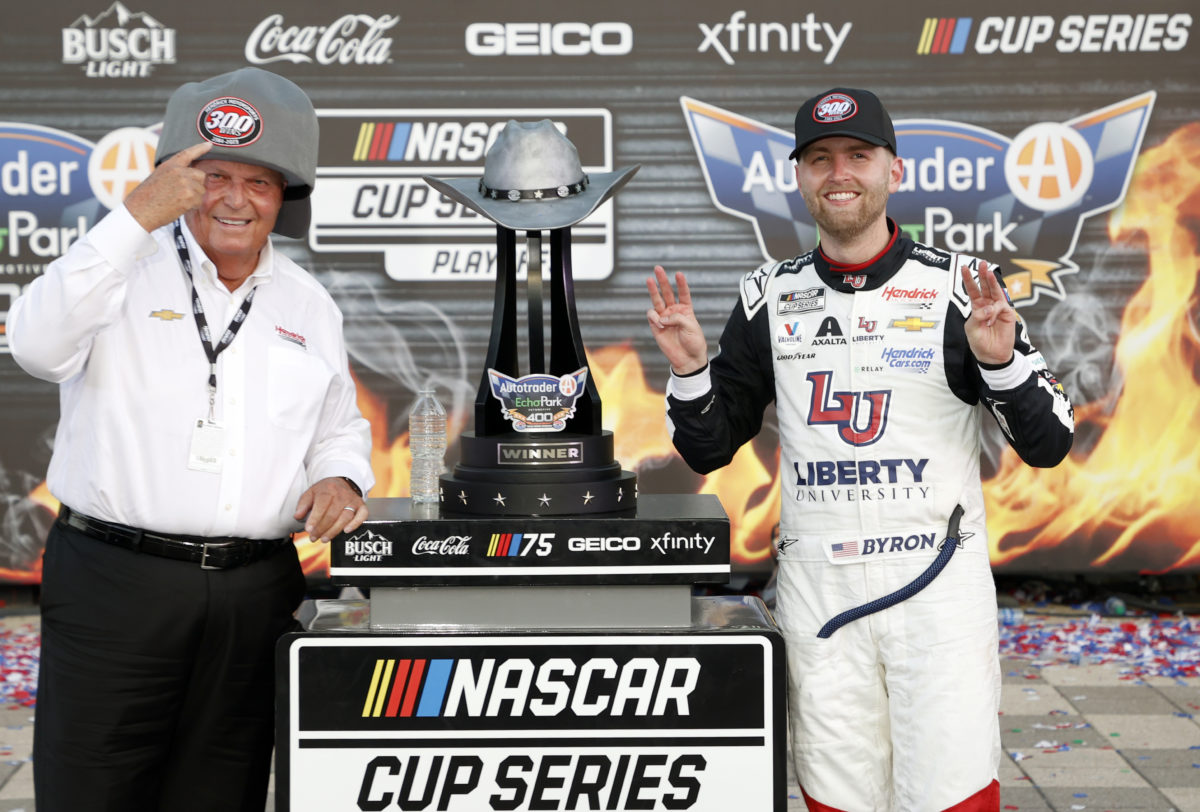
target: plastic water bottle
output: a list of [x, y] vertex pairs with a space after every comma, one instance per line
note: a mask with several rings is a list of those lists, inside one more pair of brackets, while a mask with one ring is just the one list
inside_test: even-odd
[[413, 504], [439, 503], [439, 477], [443, 472], [446, 443], [446, 412], [436, 397], [432, 385], [421, 388], [409, 414], [409, 438], [412, 461], [410, 488]]

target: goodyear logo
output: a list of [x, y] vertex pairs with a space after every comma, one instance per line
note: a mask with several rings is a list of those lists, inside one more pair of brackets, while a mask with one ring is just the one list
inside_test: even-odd
[[[989, 256], [1003, 263], [1009, 292], [1018, 307], [1034, 304], [1041, 295], [1063, 298], [1065, 277], [1079, 270], [1072, 258], [1083, 221], [1122, 203], [1156, 96], [1149, 91], [1064, 121], [1040, 122], [1010, 136], [962, 122], [930, 119], [897, 119], [894, 123], [904, 174], [898, 191], [889, 198], [889, 213], [912, 239], [944, 250]], [[786, 157], [794, 144], [794, 134], [687, 97], [680, 100], [714, 205], [729, 214], [752, 222], [765, 259], [784, 259], [815, 248], [818, 232], [798, 192], [792, 164]], [[955, 48], [958, 20], [951, 36], [944, 25], [937, 47]]]
[[592, 719], [598, 716], [690, 716], [689, 698], [699, 682], [701, 665], [694, 657], [633, 658], [620, 663], [609, 656], [583, 659], [553, 658], [539, 663], [527, 658], [495, 659], [421, 659], [377, 658], [362, 706], [362, 718], [573, 716]]

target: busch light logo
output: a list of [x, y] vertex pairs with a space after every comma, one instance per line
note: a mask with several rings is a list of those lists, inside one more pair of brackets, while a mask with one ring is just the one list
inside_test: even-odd
[[[1039, 122], [1010, 137], [963, 122], [928, 119], [896, 120], [895, 132], [905, 171], [899, 189], [889, 200], [888, 212], [912, 239], [946, 250], [984, 256], [1004, 263], [1008, 291], [1016, 307], [1034, 304], [1042, 294], [1062, 299], [1063, 277], [1079, 270], [1072, 257], [1083, 220], [1116, 207], [1123, 201], [1155, 99], [1155, 92], [1147, 92], [1063, 122]], [[722, 211], [753, 222], [763, 255], [768, 259], [784, 259], [814, 248], [818, 232], [800, 196], [789, 155], [794, 145], [793, 134], [683, 96], [680, 101], [714, 204]]]
[[493, 369], [487, 370], [493, 396], [501, 402], [504, 415], [512, 423], [514, 430], [521, 432], [539, 432], [562, 431], [566, 425], [566, 421], [575, 413], [575, 401], [583, 391], [588, 371], [584, 366], [573, 373], [559, 377], [545, 374], [532, 374], [515, 379]]

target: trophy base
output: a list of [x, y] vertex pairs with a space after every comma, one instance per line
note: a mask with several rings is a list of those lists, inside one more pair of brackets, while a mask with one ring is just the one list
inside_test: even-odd
[[449, 475], [440, 477], [442, 511], [470, 515], [572, 515], [618, 513], [636, 510], [636, 474], [622, 470], [613, 457], [613, 440], [611, 431], [604, 431], [599, 435], [561, 433], [519, 434], [480, 437], [471, 432], [461, 435], [462, 460]]

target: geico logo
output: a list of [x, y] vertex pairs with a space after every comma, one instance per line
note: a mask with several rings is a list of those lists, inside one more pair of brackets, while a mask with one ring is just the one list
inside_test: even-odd
[[465, 33], [467, 53], [477, 56], [542, 56], [546, 55], [577, 56], [592, 54], [607, 56], [625, 55], [631, 52], [633, 43], [633, 31], [629, 24], [621, 22], [604, 22], [589, 24], [580, 22], [532, 23], [473, 23], [468, 26]]
[[568, 711], [577, 717], [618, 716], [663, 716], [669, 713], [684, 717], [690, 714], [688, 697], [695, 690], [700, 674], [700, 663], [693, 657], [669, 657], [661, 661], [647, 657], [636, 657], [620, 663], [611, 658], [591, 658], [580, 663], [562, 657], [549, 659], [539, 665], [528, 659], [516, 658], [499, 661], [489, 658], [478, 662], [478, 674], [473, 660], [459, 660], [447, 689], [444, 716], [490, 717], [531, 715], [541, 717], [555, 716]]
[[[555, 753], [505, 756], [482, 785], [500, 790], [486, 798], [475, 799], [473, 808], [506, 809], [689, 809], [697, 802], [707, 759], [699, 753], [665, 754]], [[403, 759], [394, 755], [376, 755], [365, 766], [356, 801], [360, 811], [379, 812], [390, 807], [408, 810], [429, 808], [436, 794], [438, 810], [464, 808], [453, 801], [456, 795], [462, 800], [480, 788], [486, 766], [490, 774], [492, 768], [477, 754], [415, 754]]]
[[568, 542], [568, 549], [572, 551], [635, 551], [641, 549], [641, 539], [637, 537], [571, 537]]

